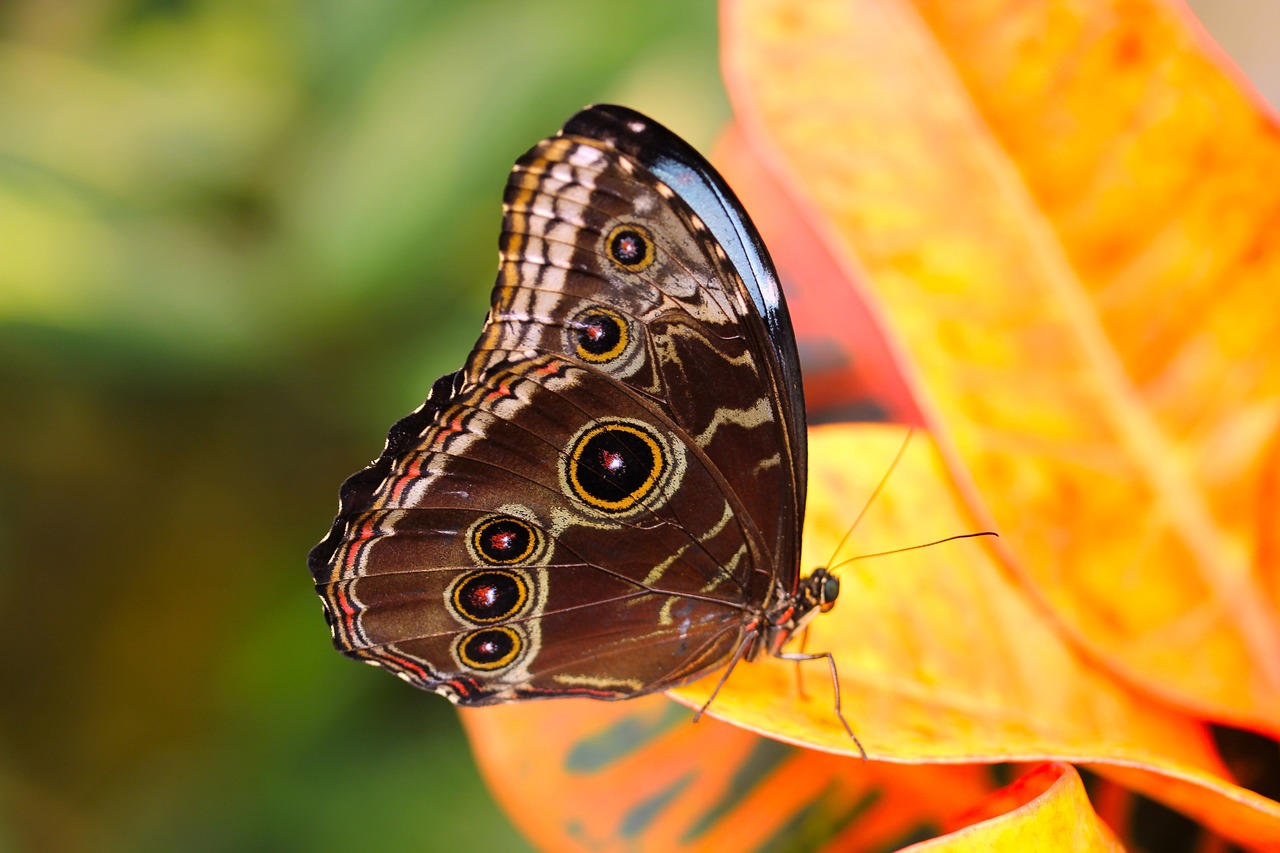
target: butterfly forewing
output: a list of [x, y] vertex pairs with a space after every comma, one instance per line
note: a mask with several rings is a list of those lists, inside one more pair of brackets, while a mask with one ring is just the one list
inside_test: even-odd
[[[750, 498], [752, 519], [771, 554], [752, 593], [765, 597], [777, 563], [788, 573], [796, 568], [794, 543], [778, 554], [780, 527], [796, 528], [794, 478], [781, 402], [770, 388], [769, 361], [761, 356], [761, 323], [738, 275], [704, 224], [673, 191], [637, 163], [599, 140], [561, 136], [538, 145], [517, 164], [508, 188], [499, 280], [488, 330], [475, 357], [485, 362], [485, 347], [561, 352], [581, 359], [654, 400], [713, 461], [735, 493]], [[652, 247], [633, 266], [619, 263], [614, 251], [631, 232]], [[602, 346], [617, 340], [616, 353]]]

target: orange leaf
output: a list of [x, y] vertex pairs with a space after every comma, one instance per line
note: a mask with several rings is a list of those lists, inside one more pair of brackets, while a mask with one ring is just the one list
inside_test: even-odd
[[1274, 120], [1205, 54], [1203, 36], [1178, 7], [1158, 0], [952, 3], [935, 0], [740, 0], [727, 5], [725, 63], [739, 121], [751, 145], [846, 266], [863, 265], [873, 312], [886, 318], [890, 350], [911, 355], [900, 364], [979, 523], [1002, 532], [996, 552], [1088, 649], [1136, 683], [1217, 719], [1280, 733], [1280, 572], [1277, 568], [1280, 462], [1280, 315], [1273, 302], [1280, 271], [1280, 138]]
[[690, 712], [658, 695], [625, 702], [554, 701], [464, 710], [461, 715], [484, 775], [500, 802], [534, 844], [554, 851], [658, 851], [802, 849], [892, 849], [928, 835], [972, 806], [993, 787], [985, 769], [973, 766], [909, 767], [870, 764], [784, 745], [707, 718], [694, 726]]
[[1093, 810], [1078, 773], [1069, 765], [1051, 762], [1029, 772], [1012, 785], [992, 794], [971, 818], [982, 821], [939, 838], [913, 845], [905, 849], [916, 853], [943, 851], [1015, 851], [1042, 850], [1099, 851], [1119, 851], [1124, 850]]
[[[1151, 796], [1197, 789], [1204, 805], [1202, 819], [1229, 837], [1268, 838], [1280, 845], [1280, 805], [1232, 784], [1201, 724], [1173, 708], [1157, 703], [1090, 662], [1068, 643], [996, 560], [987, 540], [965, 540], [848, 565], [837, 570], [843, 585], [834, 610], [813, 620], [807, 649], [832, 653], [837, 664], [844, 711], [871, 758], [900, 762], [1016, 761], [1042, 758], [1142, 768], [1163, 778]], [[836, 555], [837, 545], [901, 445], [904, 429], [877, 425], [837, 425], [810, 430], [810, 474], [804, 548], [807, 563], [837, 565], [851, 554], [878, 553], [978, 528], [958, 493], [948, 488], [947, 469], [927, 433], [917, 432], [847, 547]], [[847, 755], [857, 753], [835, 716], [828, 673], [821, 663], [805, 664], [807, 698], [799, 693], [795, 664], [771, 658], [737, 666], [707, 713], [780, 740]], [[682, 702], [700, 708], [716, 684], [714, 675], [673, 692]]]
[[898, 355], [883, 332], [884, 322], [847, 282], [863, 279], [863, 271], [833, 252], [806, 222], [803, 212], [759, 165], [737, 127], [730, 127], [717, 146], [715, 161], [721, 173], [729, 177], [737, 195], [747, 203], [753, 221], [765, 239], [787, 295], [789, 311], [797, 336], [802, 363], [806, 404], [810, 422], [877, 421], [923, 425], [923, 418], [910, 389], [897, 371]]

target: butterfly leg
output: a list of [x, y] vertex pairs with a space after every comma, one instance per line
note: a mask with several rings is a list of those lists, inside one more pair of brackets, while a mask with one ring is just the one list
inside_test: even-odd
[[[807, 701], [809, 697], [804, 685], [802, 661], [795, 661], [796, 665], [795, 669], [798, 694], [802, 701]], [[799, 654], [804, 655], [809, 634], [809, 629], [807, 625], [800, 634]], [[805, 660], [811, 659], [806, 657]]]
[[775, 656], [781, 659], [802, 662], [826, 658], [829, 666], [834, 696], [834, 709], [837, 717], [859, 751], [863, 760], [867, 761], [867, 755], [862, 745], [842, 713], [841, 700], [841, 694], [836, 664], [833, 656], [829, 651], [820, 653], [781, 653]]
[[744, 657], [759, 633], [758, 631], [750, 631], [744, 637], [707, 700], [694, 715], [693, 722], [697, 722], [712, 703], [736, 666]]

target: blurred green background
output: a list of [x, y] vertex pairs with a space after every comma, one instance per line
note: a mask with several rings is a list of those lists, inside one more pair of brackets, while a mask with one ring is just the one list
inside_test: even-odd
[[[711, 0], [660, 0], [643, 4], [293, 0], [8, 0], [0, 4], [0, 730], [0, 851], [401, 850], [527, 850], [480, 783], [450, 705], [334, 654], [305, 567], [306, 553], [330, 525], [340, 481], [378, 453], [388, 425], [420, 403], [435, 377], [457, 367], [477, 335], [495, 270], [502, 187], [513, 160], [587, 102], [621, 101], [651, 114], [705, 150], [729, 114], [718, 73], [715, 10]], [[1267, 30], [1247, 15], [1236, 19], [1245, 39]], [[1200, 0], [1201, 11], [1224, 19], [1229, 3]]]
[[718, 73], [714, 4], [664, 0], [637, 7], [594, 3], [242, 0], [11, 0], [0, 5], [0, 624], [0, 850], [527, 850], [480, 782], [450, 704], [334, 653], [305, 566], [306, 553], [331, 524], [341, 480], [377, 454], [390, 424], [420, 403], [436, 376], [458, 367], [478, 333], [494, 277], [503, 185], [514, 159], [590, 101], [620, 101], [649, 112], [705, 150], [729, 114]]

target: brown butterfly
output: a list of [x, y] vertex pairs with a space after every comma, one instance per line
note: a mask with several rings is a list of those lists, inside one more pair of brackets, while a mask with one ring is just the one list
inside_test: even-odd
[[801, 578], [799, 559], [807, 473], [805, 408], [794, 332], [771, 260], [752, 223], [723, 179], [692, 147], [650, 119], [620, 106], [595, 106], [581, 111], [517, 162], [506, 187], [499, 271], [483, 333], [462, 369], [437, 381], [424, 405], [392, 427], [381, 457], [345, 482], [331, 533], [310, 553], [309, 565], [338, 649], [465, 706], [564, 696], [622, 699], [671, 688], [764, 653], [797, 660], [831, 656], [783, 653], [782, 646], [816, 613], [831, 609], [839, 581], [823, 568]]

